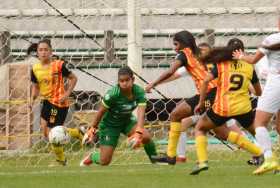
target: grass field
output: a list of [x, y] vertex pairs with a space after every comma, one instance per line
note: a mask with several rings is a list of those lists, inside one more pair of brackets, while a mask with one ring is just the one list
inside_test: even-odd
[[225, 150], [226, 151], [212, 152], [209, 157], [211, 158], [209, 171], [201, 173], [199, 176], [190, 176], [189, 173], [194, 165], [194, 159], [193, 151], [190, 155], [190, 161], [184, 164], [179, 164], [175, 166], [161, 165], [156, 165], [148, 164], [147, 161], [142, 161], [143, 164], [137, 164], [133, 162], [127, 163], [126, 158], [120, 159], [109, 167], [104, 167], [93, 165], [89, 167], [82, 168], [78, 166], [78, 158], [69, 161], [69, 166], [65, 167], [47, 167], [43, 165], [32, 166], [30, 165], [23, 168], [25, 161], [18, 160], [16, 164], [21, 163], [23, 164], [13, 168], [11, 164], [1, 162], [0, 177], [0, 188], [31, 188], [35, 187], [44, 188], [85, 188], [89, 187], [94, 188], [101, 188], [105, 187], [112, 188], [154, 188], [177, 187], [200, 188], [280, 188], [280, 175], [275, 175], [270, 173], [260, 176], [255, 176], [251, 174], [255, 167], [247, 166], [246, 161], [250, 156], [242, 152], [232, 153], [231, 151]]

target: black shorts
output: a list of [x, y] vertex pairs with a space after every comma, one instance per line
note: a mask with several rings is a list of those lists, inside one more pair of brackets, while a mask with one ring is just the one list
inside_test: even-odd
[[253, 122], [255, 117], [255, 113], [251, 110], [250, 112], [243, 114], [234, 116], [226, 117], [221, 116], [215, 113], [212, 109], [212, 108], [206, 112], [207, 115], [216, 126], [220, 126], [224, 124], [229, 120], [231, 119], [235, 119], [242, 127], [247, 128], [251, 126]]
[[[206, 110], [212, 108], [210, 107], [214, 104], [216, 93], [216, 88], [214, 88], [210, 90], [207, 94], [205, 101], [205, 108]], [[196, 95], [190, 98], [186, 98], [185, 100], [188, 105], [190, 105], [192, 111], [192, 115], [194, 113], [194, 109], [197, 105], [199, 103], [200, 95]]]
[[42, 100], [41, 118], [42, 118], [47, 121], [47, 126], [50, 128], [52, 128], [56, 126], [63, 125], [64, 122], [66, 118], [68, 111], [68, 107], [58, 107], [50, 103], [49, 101], [45, 100], [43, 102]]

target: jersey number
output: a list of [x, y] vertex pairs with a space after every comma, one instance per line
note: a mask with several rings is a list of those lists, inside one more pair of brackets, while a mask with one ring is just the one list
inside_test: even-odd
[[232, 85], [229, 90], [230, 91], [235, 91], [240, 89], [241, 88], [243, 84], [244, 78], [242, 75], [238, 74], [232, 74], [230, 78], [230, 82]]

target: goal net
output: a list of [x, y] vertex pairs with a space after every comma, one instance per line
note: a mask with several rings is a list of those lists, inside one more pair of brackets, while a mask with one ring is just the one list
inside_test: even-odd
[[[249, 0], [230, 1], [216, 0], [212, 1], [202, 0], [195, 1], [187, 0], [160, 0], [156, 1], [144, 0], [59, 0], [11, 0], [0, 3], [0, 83], [1, 87], [0, 96], [0, 166], [30, 166], [47, 165], [52, 159], [48, 144], [43, 138], [40, 126], [40, 101], [36, 103], [31, 111], [27, 102], [30, 97], [30, 75], [31, 65], [39, 61], [33, 55], [27, 55], [27, 50], [30, 45], [44, 38], [50, 39], [53, 47], [54, 55], [67, 61], [67, 66], [78, 76], [78, 82], [71, 96], [71, 104], [65, 126], [75, 128], [83, 126], [89, 126], [100, 103], [101, 97], [111, 85], [116, 84], [118, 68], [130, 62], [141, 77], [137, 77], [137, 83], [145, 87], [145, 84], [141, 78], [149, 82], [153, 80], [169, 67], [176, 54], [173, 48], [172, 38], [175, 33], [182, 30], [188, 30], [194, 34], [198, 43], [206, 42], [212, 46], [224, 46], [229, 39], [236, 37], [243, 41], [248, 52], [254, 52], [265, 36], [277, 32], [277, 20], [280, 8], [278, 0], [248, 1]], [[155, 91], [151, 94], [146, 94], [149, 100], [146, 112], [146, 121], [145, 125], [152, 135], [159, 149], [164, 151], [167, 140], [170, 111], [184, 98], [192, 96], [195, 92], [195, 87], [190, 77], [186, 76], [175, 81], [156, 87], [164, 95], [161, 95]], [[114, 159], [114, 164], [139, 163], [148, 162], [141, 149], [136, 151], [126, 149], [124, 138], [121, 140]], [[98, 149], [98, 143], [89, 148], [81, 148], [78, 140], [73, 140], [66, 147], [66, 154], [72, 165], [77, 165], [82, 156], [90, 150]], [[227, 148], [214, 138], [209, 136], [211, 145], [210, 150], [210, 155], [226, 153]], [[188, 148], [192, 152], [193, 136], [193, 131], [188, 129]], [[276, 144], [277, 136], [272, 122], [271, 135]], [[135, 51], [129, 51], [130, 45], [134, 45]]]

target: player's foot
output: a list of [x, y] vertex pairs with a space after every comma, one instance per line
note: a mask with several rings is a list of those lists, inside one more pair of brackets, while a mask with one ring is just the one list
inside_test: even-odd
[[162, 155], [155, 156], [151, 156], [151, 160], [155, 163], [155, 162], [158, 163], [165, 163], [171, 165], [175, 165], [176, 163], [176, 157], [170, 157], [165, 154], [160, 154]]
[[280, 166], [278, 166], [276, 170], [273, 171], [274, 174], [279, 175], [280, 175]]
[[260, 156], [254, 156], [249, 160], [247, 162], [248, 165], [257, 166], [259, 166], [263, 164], [264, 160], [264, 156], [262, 155]]
[[187, 160], [186, 157], [176, 157], [176, 163], [186, 163]]
[[253, 172], [253, 174], [258, 175], [260, 175], [267, 172], [275, 170], [278, 168], [278, 163], [276, 158], [274, 157], [272, 157], [268, 159], [265, 159], [264, 163], [258, 168]]
[[81, 168], [83, 166], [90, 166], [93, 162], [91, 158], [92, 153], [89, 154], [85, 156], [87, 157], [84, 157], [84, 158], [80, 163]]
[[208, 162], [201, 162], [203, 163], [198, 163], [195, 167], [190, 174], [191, 175], [198, 175], [201, 171], [205, 171], [209, 169], [208, 164]]

